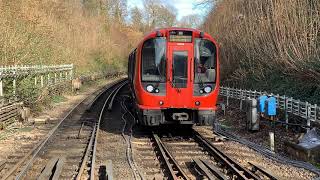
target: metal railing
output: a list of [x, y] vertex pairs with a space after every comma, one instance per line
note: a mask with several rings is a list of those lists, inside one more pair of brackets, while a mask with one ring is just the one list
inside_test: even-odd
[[220, 95], [221, 95], [227, 98], [227, 106], [229, 103], [229, 98], [239, 99], [239, 100], [248, 98], [256, 98], [256, 99], [262, 95], [266, 95], [275, 97], [277, 101], [277, 108], [283, 110], [286, 116], [286, 123], [288, 123], [288, 113], [298, 116], [306, 120], [306, 125], [310, 126], [311, 121], [312, 122], [319, 122], [320, 124], [320, 107], [316, 104], [312, 104], [307, 102], [303, 102], [284, 95], [281, 96], [277, 94], [277, 95], [261, 91], [256, 91], [239, 89], [226, 87], [221, 87], [220, 90]]

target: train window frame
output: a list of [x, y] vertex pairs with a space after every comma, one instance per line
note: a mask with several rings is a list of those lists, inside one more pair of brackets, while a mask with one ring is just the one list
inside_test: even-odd
[[[203, 38], [194, 38], [194, 74], [194, 84], [201, 84], [206, 83], [211, 84], [216, 83], [217, 79], [217, 65], [218, 57], [217, 50], [218, 52], [217, 46], [212, 40]], [[215, 72], [214, 80], [212, 81], [202, 81], [201, 78], [197, 78], [197, 73], [199, 76], [198, 69], [198, 63], [197, 61], [198, 57], [196, 57], [198, 52], [196, 48], [198, 47], [197, 45], [197, 41], [200, 41], [199, 43], [201, 43], [201, 41], [207, 41], [208, 42], [212, 45], [214, 49], [213, 64]], [[200, 45], [199, 47], [199, 52], [200, 50]], [[200, 51], [199, 53], [199, 58], [200, 56]], [[212, 69], [211, 67], [208, 69]], [[199, 62], [200, 60], [200, 59], [198, 60]], [[203, 73], [202, 73], [200, 74], [205, 74]]]
[[[140, 78], [141, 82], [151, 82], [160, 83], [164, 83], [166, 82], [167, 74], [166, 68], [167, 50], [167, 41], [166, 37], [156, 37], [154, 38], [150, 38], [144, 41], [141, 47], [141, 51], [140, 60], [141, 58], [140, 67]], [[149, 41], [154, 40], [157, 39], [161, 39], [165, 40], [165, 48], [163, 54], [164, 55], [161, 59], [161, 60], [163, 64], [162, 70], [163, 70], [162, 74], [159, 74], [159, 76], [164, 76], [159, 78], [159, 80], [147, 80], [143, 79], [144, 75], [143, 63], [144, 63], [144, 55], [143, 51], [144, 45]]]

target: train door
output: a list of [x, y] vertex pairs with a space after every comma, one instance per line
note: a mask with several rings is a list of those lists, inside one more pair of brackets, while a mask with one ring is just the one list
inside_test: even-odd
[[192, 96], [192, 77], [193, 77], [191, 73], [192, 71], [193, 48], [192, 44], [186, 43], [169, 43], [168, 48], [168, 64], [169, 66], [168, 71], [169, 79], [167, 87], [167, 92], [169, 99], [170, 104], [174, 107], [183, 108], [187, 108], [190, 104], [190, 99]]

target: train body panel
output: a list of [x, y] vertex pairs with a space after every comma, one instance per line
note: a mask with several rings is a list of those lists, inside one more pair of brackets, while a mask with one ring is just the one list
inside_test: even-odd
[[146, 36], [134, 51], [130, 54], [128, 68], [129, 78], [135, 99], [136, 105], [136, 110], [141, 124], [153, 126], [155, 125], [171, 123], [186, 124], [192, 124], [196, 123], [203, 124], [211, 124], [215, 117], [216, 104], [219, 91], [219, 70], [218, 47], [213, 38], [209, 35], [194, 29], [180, 28], [167, 28], [154, 31]]

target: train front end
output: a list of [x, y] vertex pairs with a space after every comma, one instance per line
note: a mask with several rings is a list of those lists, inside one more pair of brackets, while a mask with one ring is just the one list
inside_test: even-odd
[[151, 126], [157, 126], [161, 124], [193, 124], [208, 125], [212, 124], [215, 119], [215, 114], [219, 88], [219, 71], [218, 50], [217, 45], [213, 38], [208, 34], [194, 29], [174, 28], [169, 28], [156, 31], [145, 37], [136, 50], [134, 70], [132, 77], [132, 85], [136, 102], [136, 109], [140, 124]]

